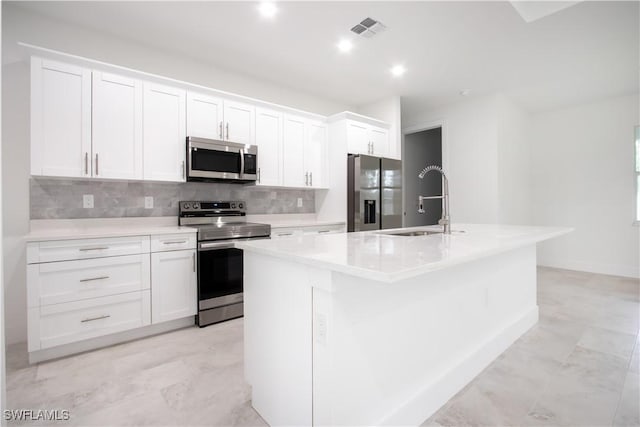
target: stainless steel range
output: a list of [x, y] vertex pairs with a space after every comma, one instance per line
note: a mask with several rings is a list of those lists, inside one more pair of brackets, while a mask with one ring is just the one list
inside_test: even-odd
[[242, 201], [181, 201], [179, 208], [179, 225], [198, 227], [198, 306], [197, 324], [201, 327], [226, 320], [243, 316], [243, 251], [234, 247], [234, 243], [241, 240], [270, 238], [271, 227], [267, 224], [246, 223], [246, 204]]

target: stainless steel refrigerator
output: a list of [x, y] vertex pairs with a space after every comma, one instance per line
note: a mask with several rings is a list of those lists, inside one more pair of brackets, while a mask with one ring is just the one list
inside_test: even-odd
[[403, 210], [402, 199], [402, 178], [401, 161], [399, 160], [362, 155], [348, 154], [348, 172], [347, 195], [348, 211], [347, 228], [349, 232], [381, 229], [398, 228], [402, 227]]

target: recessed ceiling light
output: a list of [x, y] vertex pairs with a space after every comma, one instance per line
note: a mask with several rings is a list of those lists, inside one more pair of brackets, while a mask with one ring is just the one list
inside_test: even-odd
[[346, 53], [350, 52], [353, 48], [353, 44], [350, 40], [346, 39], [341, 39], [337, 46], [341, 53]]
[[406, 69], [403, 65], [399, 64], [394, 66], [393, 66], [390, 71], [393, 76], [396, 77], [400, 77], [405, 74], [406, 70]]
[[278, 10], [275, 4], [271, 2], [264, 1], [259, 3], [258, 9], [261, 15], [266, 18], [273, 18], [277, 14]]

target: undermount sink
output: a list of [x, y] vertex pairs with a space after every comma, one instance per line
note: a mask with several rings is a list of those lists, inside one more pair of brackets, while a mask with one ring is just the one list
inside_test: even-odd
[[[424, 236], [436, 234], [441, 234], [444, 232], [441, 230], [414, 230], [412, 231], [408, 231], [386, 232], [379, 232], [379, 234], [382, 234], [394, 236], [404, 236], [411, 237], [420, 236]], [[453, 230], [452, 233], [464, 233], [464, 231]]]

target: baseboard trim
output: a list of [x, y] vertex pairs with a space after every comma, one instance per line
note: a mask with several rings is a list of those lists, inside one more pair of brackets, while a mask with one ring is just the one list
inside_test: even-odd
[[589, 263], [577, 261], [564, 260], [554, 261], [544, 260], [543, 257], [538, 256], [538, 266], [585, 272], [599, 274], [629, 278], [640, 278], [640, 271], [637, 267], [622, 265], [618, 265], [599, 263]]
[[171, 331], [195, 325], [195, 316], [190, 316], [185, 318], [170, 321], [122, 332], [63, 345], [47, 349], [40, 350], [29, 353], [29, 363], [33, 364], [44, 361], [68, 356], [114, 345]]
[[502, 331], [490, 338], [475, 351], [462, 360], [434, 381], [427, 385], [408, 401], [379, 422], [378, 425], [394, 426], [403, 425], [420, 425], [432, 415], [479, 374], [494, 360], [508, 348], [520, 337], [538, 322], [538, 307], [536, 306]]

